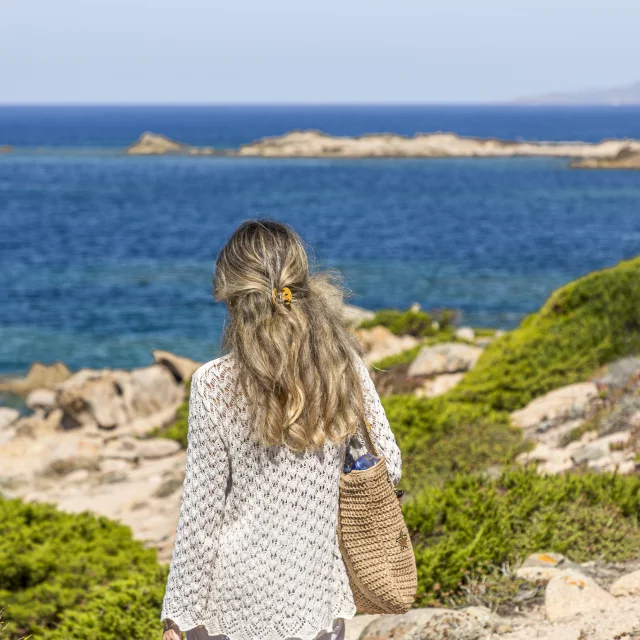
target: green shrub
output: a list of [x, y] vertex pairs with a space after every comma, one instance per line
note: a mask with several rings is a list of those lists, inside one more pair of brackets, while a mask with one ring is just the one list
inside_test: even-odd
[[414, 311], [408, 310], [403, 312], [395, 309], [384, 309], [376, 312], [374, 318], [365, 321], [359, 326], [362, 328], [371, 328], [375, 326], [384, 326], [396, 335], [412, 335], [417, 337], [431, 335], [437, 331], [433, 326], [434, 319], [424, 311]]
[[174, 440], [180, 443], [183, 449], [187, 448], [188, 419], [189, 407], [189, 398], [191, 387], [190, 382], [187, 384], [186, 399], [178, 409], [175, 421], [169, 426], [155, 429], [149, 433], [149, 437], [162, 437]]
[[[34, 504], [0, 498], [0, 608], [6, 607], [3, 617], [7, 625], [6, 633], [8, 640], [30, 634], [38, 638], [44, 637], [56, 627], [70, 610], [83, 611], [83, 607], [95, 599], [94, 590], [103, 587], [107, 589], [117, 581], [135, 579], [151, 587], [160, 588], [165, 582], [165, 570], [157, 564], [155, 550], [145, 549], [141, 542], [133, 540], [130, 529], [103, 517], [98, 517], [88, 513], [70, 514], [64, 513], [47, 504]], [[118, 610], [121, 615], [127, 615], [125, 608]], [[104, 635], [102, 639], [116, 637]]]
[[458, 315], [455, 311], [446, 309], [430, 314], [420, 310], [416, 311], [411, 310], [401, 311], [394, 309], [384, 309], [376, 312], [373, 318], [362, 322], [359, 327], [367, 329], [377, 326], [384, 326], [397, 335], [411, 335], [417, 337], [435, 336], [439, 331], [449, 329], [453, 335], [453, 323]]
[[45, 635], [46, 640], [110, 640], [135, 639], [162, 638], [162, 625], [160, 621], [160, 615], [164, 593], [164, 570], [158, 566], [158, 579], [151, 581], [143, 576], [133, 576], [129, 578], [112, 582], [107, 586], [94, 587], [87, 595], [86, 599], [80, 608], [65, 611], [60, 624], [57, 629]]
[[580, 562], [602, 557], [606, 560], [617, 561], [640, 557], [640, 477], [593, 473], [581, 475], [541, 476], [529, 469], [505, 471], [497, 480], [478, 475], [460, 474], [441, 488], [428, 488], [403, 505], [404, 516], [412, 536], [419, 574], [418, 604], [425, 605], [439, 600], [442, 591], [459, 592], [469, 574], [487, 574], [503, 563], [514, 563], [531, 553], [543, 551], [555, 551], [565, 554], [573, 561]]
[[437, 484], [459, 471], [474, 472], [492, 465], [500, 465], [512, 460], [515, 455], [525, 449], [520, 430], [511, 426], [508, 413], [495, 411], [486, 405], [454, 402], [449, 401], [446, 395], [428, 399], [409, 396], [390, 396], [382, 399], [385, 411], [402, 452], [403, 466], [401, 485], [409, 494], [427, 485]]
[[607, 269], [591, 273], [555, 291], [541, 309], [524, 320], [520, 327], [491, 343], [474, 368], [449, 395], [454, 400], [488, 403], [493, 409], [510, 411], [523, 407], [535, 397], [562, 386], [584, 380], [600, 366], [623, 356], [640, 352], [640, 258], [636, 258]]

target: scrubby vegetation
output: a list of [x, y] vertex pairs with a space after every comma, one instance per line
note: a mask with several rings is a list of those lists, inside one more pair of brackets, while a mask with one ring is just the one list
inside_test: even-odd
[[[475, 595], [482, 603], [497, 606], [518, 596], [519, 580], [501, 574], [497, 568], [506, 563], [512, 566], [530, 553], [543, 550], [560, 552], [577, 562], [599, 558], [616, 561], [637, 557], [640, 549], [640, 477], [592, 474], [543, 477], [530, 470], [504, 471], [498, 478], [461, 472], [441, 487], [425, 489], [404, 504], [403, 511], [412, 536], [419, 574], [418, 606], [449, 604], [463, 601], [479, 576], [483, 580], [481, 596]], [[6, 640], [15, 640], [27, 634], [46, 640], [119, 640], [124, 637], [137, 640], [161, 636], [160, 613], [167, 569], [156, 564], [154, 552], [132, 540], [127, 527], [87, 514], [66, 515], [47, 505], [28, 505], [15, 500], [0, 500], [2, 521], [0, 541], [0, 608], [5, 606]]]
[[150, 437], [163, 437], [178, 441], [181, 445], [183, 449], [187, 448], [188, 421], [189, 405], [189, 399], [191, 387], [190, 382], [187, 384], [186, 399], [178, 409], [175, 421], [169, 426], [162, 428], [158, 428], [150, 433]]
[[[560, 551], [576, 562], [601, 558], [614, 561], [640, 557], [640, 478], [590, 473], [542, 477], [530, 469], [509, 469], [509, 464], [524, 445], [519, 431], [510, 424], [509, 412], [554, 388], [586, 378], [602, 364], [625, 355], [640, 353], [640, 258], [589, 275], [555, 292], [539, 312], [528, 317], [519, 328], [493, 342], [461, 384], [443, 396], [426, 400], [409, 395], [384, 397], [383, 404], [403, 453], [403, 475], [400, 486], [407, 491], [403, 509], [413, 539], [419, 573], [418, 605], [453, 603], [468, 594], [474, 581], [483, 583], [481, 602], [492, 606], [518, 596], [519, 581], [498, 571], [506, 563], [512, 566], [533, 551]], [[99, 640], [140, 639], [161, 635], [159, 617], [167, 569], [156, 564], [155, 553], [133, 540], [128, 528], [91, 514], [66, 515], [49, 506], [0, 499], [0, 602], [8, 640], [30, 635], [47, 640], [70, 638]], [[368, 325], [383, 324], [395, 333], [410, 333], [429, 341], [453, 335], [453, 329], [439, 317], [440, 329], [433, 329], [433, 318], [424, 312], [381, 312]], [[185, 401], [174, 424], [155, 433], [187, 444], [188, 405]], [[420, 347], [377, 364], [381, 368], [407, 365]]]
[[431, 314], [422, 311], [409, 309], [405, 311], [400, 311], [396, 309], [384, 309], [376, 312], [374, 318], [361, 323], [360, 328], [371, 328], [375, 326], [384, 326], [396, 335], [411, 335], [417, 337], [433, 336], [440, 331], [451, 327], [456, 316], [456, 312], [451, 310], [444, 310]]
[[[47, 504], [32, 504], [0, 498], [0, 608], [4, 608], [5, 636], [10, 639], [31, 635], [37, 638], [91, 638], [103, 640], [118, 640], [123, 637], [144, 638], [161, 634], [157, 602], [166, 579], [166, 569], [156, 563], [156, 553], [133, 539], [129, 528], [104, 518], [85, 513], [68, 515]], [[87, 624], [95, 633], [82, 635], [79, 624]], [[136, 635], [129, 633], [138, 625], [145, 625], [145, 631]], [[66, 630], [67, 635], [54, 635], [57, 625]], [[115, 625], [116, 613], [126, 619]]]
[[522, 407], [537, 396], [564, 385], [584, 380], [601, 365], [626, 355], [640, 353], [640, 258], [618, 263], [615, 267], [594, 272], [555, 291], [541, 309], [524, 320], [519, 328], [494, 341], [486, 350], [476, 366], [450, 395], [452, 400], [488, 403], [493, 409], [511, 411]]
[[413, 493], [426, 485], [438, 485], [453, 474], [463, 471], [472, 472], [494, 465], [502, 465], [511, 461], [525, 446], [521, 437], [521, 430], [511, 426], [508, 413], [494, 411], [485, 405], [449, 402], [446, 395], [428, 399], [410, 396], [391, 396], [382, 400], [386, 413], [403, 454], [403, 470], [401, 485], [408, 494]]
[[497, 480], [482, 475], [462, 474], [447, 482], [443, 488], [427, 488], [404, 505], [405, 519], [411, 532], [419, 573], [419, 604], [423, 605], [442, 601], [444, 596], [457, 592], [463, 587], [465, 576], [472, 574], [489, 574], [504, 563], [514, 563], [532, 553], [543, 550], [560, 552], [577, 562], [600, 558], [615, 561], [638, 557], [640, 553], [640, 477], [605, 474], [564, 475], [542, 477], [531, 470], [505, 471]]
[[510, 458], [519, 450], [519, 435], [509, 425], [509, 412], [521, 408], [534, 398], [552, 389], [585, 379], [601, 365], [623, 356], [640, 353], [640, 257], [605, 270], [594, 272], [554, 292], [539, 312], [527, 317], [520, 327], [493, 341], [485, 351], [476, 365], [454, 389], [441, 397], [419, 400], [411, 396], [390, 397], [384, 400], [392, 427], [407, 458], [406, 476], [402, 481], [405, 489], [413, 491], [428, 483], [440, 483], [458, 469], [473, 471]]

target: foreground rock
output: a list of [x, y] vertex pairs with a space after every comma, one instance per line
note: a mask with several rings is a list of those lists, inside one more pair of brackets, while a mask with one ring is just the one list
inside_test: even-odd
[[434, 376], [444, 374], [454, 374], [468, 371], [475, 365], [483, 350], [481, 348], [461, 343], [445, 343], [432, 346], [425, 346], [421, 348], [418, 354], [409, 367], [408, 376]]
[[524, 464], [535, 462], [540, 472], [556, 474], [578, 467], [599, 471], [627, 474], [636, 472], [638, 447], [640, 440], [640, 357], [626, 357], [608, 364], [591, 381], [562, 387], [536, 399], [524, 408], [511, 414], [512, 421], [523, 429], [526, 437], [536, 443], [533, 449], [519, 456], [518, 460]]
[[[571, 565], [562, 554], [549, 552], [538, 553], [528, 556], [522, 565], [516, 572], [516, 577], [534, 582], [548, 582], [559, 574]], [[576, 568], [574, 564], [570, 568]]]
[[577, 571], [568, 570], [560, 573], [551, 579], [546, 589], [545, 596], [545, 610], [549, 621], [558, 621], [567, 620], [578, 615], [595, 611], [606, 612], [607, 607], [615, 603], [615, 598], [601, 587], [592, 579]]
[[8, 407], [0, 407], [0, 431], [7, 428], [16, 422], [20, 416], [20, 414], [18, 410]]
[[625, 146], [614, 157], [598, 158], [587, 158], [583, 160], [571, 163], [571, 168], [590, 169], [631, 169], [640, 170], [640, 150], [633, 146]]
[[91, 425], [103, 429], [112, 429], [132, 423], [136, 419], [151, 416], [168, 407], [176, 408], [184, 400], [184, 387], [177, 382], [172, 370], [162, 365], [153, 366], [126, 371], [120, 370], [81, 370], [57, 387], [56, 404], [63, 410], [63, 425], [67, 428]]
[[0, 379], [0, 391], [22, 395], [26, 395], [31, 391], [37, 389], [51, 389], [57, 384], [67, 379], [71, 376], [71, 372], [66, 365], [61, 362], [56, 362], [51, 365], [47, 365], [36, 362], [30, 368], [25, 378], [10, 378]]
[[623, 596], [640, 596], [640, 569], [631, 573], [622, 576], [611, 585], [610, 589], [610, 593], [614, 596], [618, 597]]
[[560, 143], [522, 142], [463, 137], [450, 133], [417, 134], [411, 138], [393, 134], [372, 134], [359, 137], [336, 137], [312, 130], [308, 131], [292, 131], [282, 136], [265, 138], [241, 147], [235, 154], [240, 156], [287, 157], [490, 157], [513, 156], [545, 156], [579, 158], [613, 158], [626, 148], [640, 152], [640, 141], [630, 140], [608, 140], [598, 143]]
[[[22, 417], [15, 409], [0, 408], [0, 489], [5, 496], [54, 503], [64, 511], [78, 512], [86, 509], [130, 525], [136, 537], [157, 548], [162, 561], [169, 560], [177, 521], [186, 460], [186, 454], [177, 441], [147, 436], [151, 430], [173, 422], [186, 394], [185, 382], [200, 363], [163, 351], [154, 354], [155, 364], [132, 370], [82, 370], [49, 389], [39, 388], [28, 394], [27, 403], [36, 412]], [[37, 380], [38, 384], [44, 382], [41, 375]], [[30, 383], [36, 377], [30, 374]]]
[[462, 380], [464, 376], [464, 373], [455, 373], [451, 374], [442, 374], [428, 379], [424, 381], [423, 386], [416, 389], [415, 394], [420, 397], [434, 397], [445, 394], [459, 384]]
[[[460, 640], [476, 640], [500, 631], [504, 632], [510, 627], [484, 607], [469, 607], [461, 610], [438, 608], [418, 608], [401, 615], [389, 615], [367, 616], [370, 620], [357, 636], [358, 640], [413, 640], [417, 639], [434, 640], [453, 638]], [[350, 633], [351, 621], [348, 621], [345, 640], [355, 637]]]
[[586, 382], [569, 385], [552, 391], [540, 397], [535, 399], [522, 409], [512, 413], [511, 418], [514, 424], [526, 431], [545, 432], [557, 424], [578, 418], [582, 418], [590, 406], [598, 399], [598, 388], [593, 382]]

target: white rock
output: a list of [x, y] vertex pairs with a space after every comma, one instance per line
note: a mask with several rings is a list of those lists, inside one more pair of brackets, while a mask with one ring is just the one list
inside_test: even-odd
[[590, 382], [569, 385], [552, 391], [532, 401], [526, 407], [510, 414], [513, 423], [525, 430], [534, 430], [546, 425], [547, 427], [584, 416], [585, 412], [598, 399], [598, 390], [595, 384]]
[[129, 424], [137, 419], [147, 417], [167, 408], [177, 407], [184, 399], [184, 385], [178, 383], [174, 375], [167, 367], [158, 364], [130, 371], [116, 370], [81, 370], [58, 386], [57, 403], [64, 412], [63, 422], [64, 426], [96, 425], [103, 429], [114, 429], [119, 426]]
[[383, 640], [393, 638], [393, 640], [414, 640], [418, 638], [457, 638], [464, 639], [479, 638], [483, 630], [490, 626], [493, 621], [489, 612], [482, 607], [472, 607], [467, 610], [457, 610], [441, 608], [415, 608], [405, 614], [376, 616], [360, 633], [359, 640]]
[[30, 392], [26, 399], [26, 405], [31, 409], [35, 411], [42, 411], [47, 413], [56, 407], [56, 394], [53, 390], [47, 389], [37, 389]]
[[8, 407], [0, 407], [0, 430], [8, 427], [14, 423], [20, 417], [20, 413], [18, 410]]
[[464, 372], [474, 367], [483, 350], [477, 347], [461, 343], [445, 343], [437, 345], [422, 347], [414, 361], [409, 365], [408, 376], [431, 376], [443, 374]]
[[82, 484], [86, 482], [90, 478], [90, 473], [88, 469], [84, 468], [80, 468], [73, 471], [65, 476], [65, 480], [67, 483]]
[[640, 596], [640, 569], [631, 573], [622, 576], [613, 583], [610, 588], [610, 593], [614, 596], [618, 597], [625, 596]]
[[131, 462], [126, 458], [114, 458], [110, 457], [100, 460], [99, 467], [100, 472], [103, 473], [128, 472], [132, 467]]
[[516, 576], [521, 579], [536, 583], [544, 582], [548, 582], [557, 575], [562, 572], [562, 570], [554, 567], [520, 567], [516, 572]]
[[[610, 456], [613, 447], [626, 445], [630, 440], [632, 434], [628, 431], [616, 433], [594, 440], [587, 445], [577, 450], [572, 453], [572, 459], [576, 465], [587, 461], [589, 466], [593, 466], [593, 462], [597, 461], [595, 468], [605, 466], [613, 462]], [[601, 461], [602, 458], [609, 458], [605, 461]]]
[[443, 374], [430, 379], [425, 380], [424, 384], [415, 391], [416, 395], [423, 397], [433, 397], [444, 394], [456, 386], [461, 381], [464, 376], [464, 373], [456, 373], [452, 374]]
[[461, 327], [456, 330], [454, 335], [457, 339], [472, 342], [475, 340], [475, 332], [473, 328], [469, 327]]
[[547, 582], [560, 573], [566, 570], [567, 559], [562, 554], [553, 552], [547, 552], [545, 553], [537, 553], [529, 555], [523, 563], [521, 567], [516, 571], [516, 576], [522, 579], [534, 582]]
[[396, 336], [388, 328], [381, 326], [377, 326], [370, 329], [360, 329], [355, 332], [364, 349], [365, 353], [363, 360], [367, 365], [377, 362], [389, 356], [395, 355], [412, 348], [418, 344], [418, 340], [412, 336]]
[[374, 312], [354, 305], [344, 304], [342, 308], [342, 318], [344, 323], [348, 326], [355, 328], [359, 326], [363, 321], [372, 319], [376, 316]]
[[176, 355], [170, 352], [156, 349], [152, 351], [152, 356], [155, 362], [168, 368], [173, 374], [179, 382], [190, 380], [194, 372], [203, 364], [185, 357]]
[[160, 458], [172, 455], [180, 451], [181, 447], [177, 441], [165, 438], [151, 438], [138, 441], [138, 451], [141, 458]]
[[615, 597], [603, 589], [592, 579], [574, 570], [568, 570], [560, 573], [552, 578], [548, 584], [545, 593], [545, 610], [548, 619], [553, 622], [569, 619], [577, 615], [597, 610], [605, 611], [608, 606], [615, 602]]
[[624, 475], [630, 474], [635, 472], [637, 467], [635, 460], [626, 460], [628, 461], [621, 462], [616, 465], [617, 473]]

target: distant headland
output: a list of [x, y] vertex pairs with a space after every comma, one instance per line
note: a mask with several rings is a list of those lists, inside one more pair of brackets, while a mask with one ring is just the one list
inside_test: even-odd
[[154, 155], [177, 154], [197, 156], [304, 158], [470, 158], [493, 157], [555, 157], [573, 159], [572, 168], [621, 168], [640, 169], [640, 140], [626, 139], [605, 140], [597, 143], [573, 142], [510, 141], [491, 138], [464, 137], [451, 133], [438, 133], [417, 134], [411, 137], [385, 133], [364, 135], [359, 137], [341, 137], [331, 136], [315, 130], [303, 131], [292, 131], [281, 136], [263, 138], [235, 149], [218, 150], [212, 147], [193, 146], [172, 140], [162, 135], [146, 132], [132, 145], [124, 151], [131, 155]]

